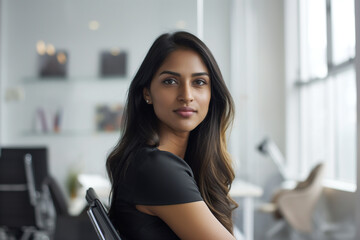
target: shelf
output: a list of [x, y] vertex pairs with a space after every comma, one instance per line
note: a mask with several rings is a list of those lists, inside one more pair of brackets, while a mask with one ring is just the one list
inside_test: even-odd
[[51, 131], [47, 132], [42, 132], [28, 131], [23, 133], [22, 135], [26, 137], [66, 137], [71, 136], [69, 137], [80, 136], [78, 137], [85, 136], [85, 137], [92, 136], [112, 136], [117, 135], [115, 136], [120, 136], [120, 131], [107, 131], [109, 132], [103, 131], [94, 131], [90, 130], [78, 131], [72, 131], [68, 130], [70, 131], [65, 131], [55, 132]]
[[122, 82], [126, 82], [130, 79], [127, 77], [109, 77], [83, 76], [79, 76], [77, 77], [26, 77], [22, 78], [22, 83], [27, 84], [31, 84], [42, 83], [40, 84], [46, 83], [50, 84], [55, 83], [81, 83], [79, 84], [86, 83], [107, 83]]

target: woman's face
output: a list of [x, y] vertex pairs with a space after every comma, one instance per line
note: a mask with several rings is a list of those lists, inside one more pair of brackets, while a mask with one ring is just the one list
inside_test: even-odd
[[209, 76], [208, 70], [201, 58], [195, 51], [187, 49], [181, 49], [173, 52], [168, 56], [155, 74], [153, 78], [149, 89], [144, 89], [144, 97], [148, 104], [152, 104], [156, 115], [160, 122], [160, 127], [161, 131], [184, 132], [189, 132], [196, 128], [204, 119], [207, 114], [211, 97], [211, 80]]

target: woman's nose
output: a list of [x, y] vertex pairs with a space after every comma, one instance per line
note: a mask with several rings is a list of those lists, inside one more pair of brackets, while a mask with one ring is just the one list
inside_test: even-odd
[[189, 87], [189, 84], [185, 84], [181, 86], [180, 85], [178, 96], [178, 100], [187, 103], [192, 102], [194, 100], [193, 95], [192, 89], [190, 85]]

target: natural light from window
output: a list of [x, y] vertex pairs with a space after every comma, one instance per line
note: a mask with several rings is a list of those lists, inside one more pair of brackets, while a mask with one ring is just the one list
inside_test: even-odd
[[300, 28], [300, 80], [297, 85], [300, 92], [300, 147], [302, 172], [308, 172], [317, 162], [326, 161], [327, 179], [356, 184], [356, 85], [354, 61], [355, 53], [355, 29], [354, 0], [300, 0], [299, 4]]

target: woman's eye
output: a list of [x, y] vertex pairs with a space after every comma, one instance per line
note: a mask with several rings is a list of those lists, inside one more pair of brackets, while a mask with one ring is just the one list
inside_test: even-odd
[[176, 84], [176, 80], [171, 78], [172, 79], [166, 79], [162, 82], [167, 85], [171, 85]]
[[202, 79], [198, 79], [194, 81], [195, 84], [199, 86], [201, 86], [206, 84], [208, 83], [204, 80]]

